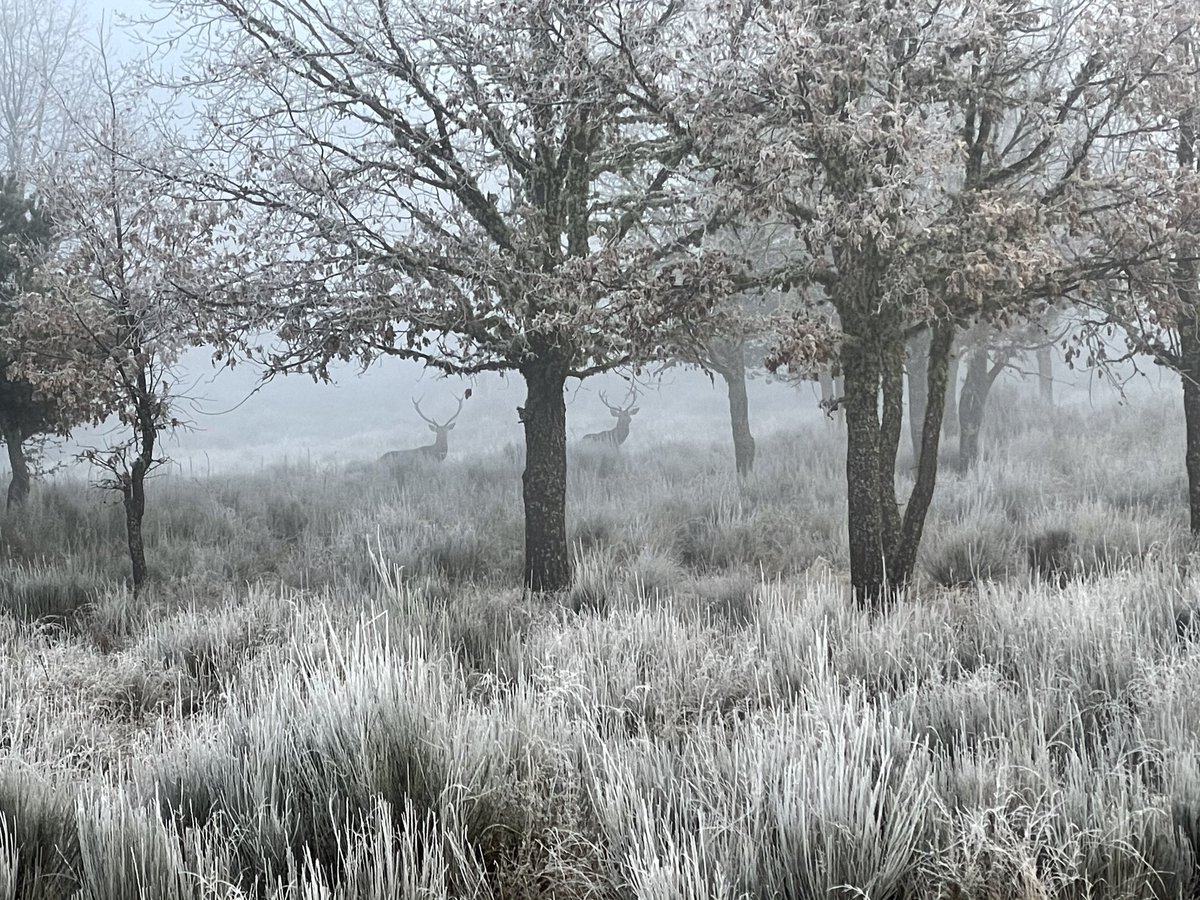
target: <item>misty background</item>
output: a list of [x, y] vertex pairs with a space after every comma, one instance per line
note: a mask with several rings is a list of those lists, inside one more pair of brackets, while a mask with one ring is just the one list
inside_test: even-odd
[[[229, 369], [214, 361], [208, 348], [192, 348], [182, 356], [176, 393], [185, 399], [179, 406], [186, 425], [161, 437], [176, 472], [198, 476], [227, 471], [252, 471], [283, 463], [323, 465], [372, 460], [384, 452], [430, 444], [433, 436], [412, 405], [418, 399], [426, 415], [444, 422], [466, 388], [472, 389], [449, 439], [449, 459], [478, 456], [520, 446], [522, 430], [515, 409], [525, 401], [521, 377], [489, 373], [471, 378], [447, 378], [412, 361], [384, 358], [365, 371], [355, 364], [331, 367], [334, 383], [315, 383], [308, 375], [277, 376], [264, 384], [259, 370], [245, 364]], [[639, 391], [639, 415], [634, 419], [626, 446], [632, 451], [679, 442], [703, 444], [729, 441], [729, 415], [724, 382], [695, 369], [677, 367], [663, 372], [611, 373], [568, 383], [568, 444], [588, 433], [608, 429], [615, 423], [599, 396], [619, 405], [632, 384]], [[790, 382], [765, 375], [752, 358], [748, 387], [751, 427], [759, 439], [823, 420], [816, 381]], [[91, 0], [83, 6], [98, 39], [104, 27], [108, 50], [118, 63], [154, 52], [161, 64], [169, 65], [173, 53], [154, 46], [152, 21], [161, 14], [150, 0]], [[1101, 405], [1122, 396], [1103, 372], [1064, 367], [1061, 352], [1053, 360], [1057, 402]], [[1114, 372], [1129, 402], [1164, 389], [1177, 396], [1179, 376], [1143, 358]], [[124, 427], [111, 421], [97, 428], [78, 427], [70, 440], [48, 445], [43, 456], [47, 463], [67, 463], [54, 474], [60, 477], [87, 476], [87, 466], [68, 465], [79, 450], [97, 442], [98, 435]], [[1009, 401], [1014, 384], [1030, 397], [1037, 390], [1031, 379], [1022, 387], [1019, 359], [997, 382], [996, 405]], [[137, 22], [138, 38], [123, 26]], [[1124, 349], [1113, 342], [1114, 357]]]

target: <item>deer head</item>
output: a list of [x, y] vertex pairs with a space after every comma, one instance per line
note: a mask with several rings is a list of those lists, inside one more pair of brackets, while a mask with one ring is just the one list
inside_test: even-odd
[[430, 455], [435, 456], [439, 461], [444, 459], [448, 451], [448, 444], [447, 440], [448, 432], [455, 427], [455, 421], [461, 412], [466, 394], [464, 397], [457, 398], [457, 407], [455, 412], [445, 423], [440, 423], [424, 414], [420, 406], [420, 401], [414, 398], [412, 402], [417, 413], [428, 425], [429, 429], [436, 435], [434, 444], [421, 449], [426, 451]]

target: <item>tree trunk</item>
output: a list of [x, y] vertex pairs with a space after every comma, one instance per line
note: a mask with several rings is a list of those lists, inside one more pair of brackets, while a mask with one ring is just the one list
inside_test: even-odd
[[[842, 367], [845, 387], [844, 404], [847, 427], [847, 447], [846, 466], [848, 495], [848, 533], [852, 592], [856, 603], [866, 607], [877, 607], [884, 602], [889, 589], [885, 556], [884, 518], [880, 493], [881, 449], [881, 425], [879, 409], [882, 380], [880, 361], [874, 342], [864, 335], [856, 334], [854, 340], [847, 340], [842, 349]], [[854, 327], [843, 312], [842, 319], [845, 326]]]
[[1053, 347], [1041, 347], [1036, 352], [1036, 357], [1038, 372], [1039, 395], [1042, 402], [1048, 405], [1053, 405], [1054, 400], [1053, 383]]
[[910, 339], [908, 347], [907, 366], [909, 405], [909, 421], [914, 463], [915, 468], [921, 453], [923, 431], [927, 402], [928, 372], [931, 341], [930, 333], [927, 329]]
[[11, 510], [23, 506], [29, 496], [31, 479], [28, 463], [24, 449], [24, 435], [20, 429], [15, 427], [4, 427], [3, 436], [5, 441], [12, 473], [7, 495], [7, 508]]
[[526, 405], [518, 411], [525, 430], [526, 464], [523, 476], [523, 495], [525, 522], [525, 555], [524, 578], [526, 586], [535, 592], [552, 592], [568, 589], [571, 582], [571, 559], [566, 534], [566, 408], [564, 396], [566, 367], [556, 362], [539, 359], [521, 368], [527, 387]]
[[145, 368], [137, 370], [135, 438], [139, 452], [129, 470], [121, 479], [122, 498], [126, 515], [127, 537], [134, 595], [138, 594], [146, 583], [148, 572], [146, 562], [142, 527], [145, 510], [145, 477], [153, 465], [158, 425], [158, 400], [150, 386], [150, 378]]
[[731, 347], [727, 359], [723, 359], [717, 370], [727, 384], [732, 436], [734, 449], [736, 470], [739, 476], [744, 477], [751, 474], [755, 458], [756, 444], [750, 427], [746, 378], [744, 345], [739, 341], [735, 346]]
[[1007, 357], [999, 354], [994, 362], [990, 360], [988, 351], [985, 347], [971, 351], [968, 359], [966, 376], [959, 401], [959, 448], [958, 469], [962, 472], [969, 471], [979, 459], [980, 434], [984, 420], [987, 399], [996, 379], [1006, 364]]
[[925, 393], [926, 397], [916, 481], [902, 515], [897, 497], [895, 474], [896, 461], [903, 434], [903, 397], [906, 330], [902, 315], [878, 304], [880, 260], [869, 247], [847, 259], [835, 257], [839, 270], [849, 274], [840, 281], [833, 297], [842, 328], [841, 363], [844, 380], [847, 438], [848, 529], [851, 585], [854, 599], [861, 606], [875, 609], [891, 601], [911, 579], [928, 508], [934, 491], [949, 359], [953, 340], [951, 325], [935, 325], [929, 343]]
[[[1174, 273], [1182, 313], [1178, 327], [1179, 339], [1179, 371], [1182, 378], [1186, 442], [1185, 447], [1185, 462], [1188, 484], [1188, 500], [1191, 532], [1194, 537], [1200, 537], [1200, 312], [1200, 295], [1198, 285], [1200, 264], [1192, 254], [1182, 254]], [[1197, 113], [1192, 109], [1180, 116], [1180, 134], [1176, 154], [1180, 168], [1190, 173], [1197, 171]]]
[[951, 325], [937, 325], [933, 328], [928, 348], [925, 389], [927, 400], [921, 431], [921, 441], [916, 464], [916, 478], [905, 511], [899, 537], [890, 560], [890, 569], [893, 581], [902, 584], [910, 580], [915, 569], [917, 554], [927, 514], [935, 488], [947, 388], [954, 330]]
[[[923, 393], [927, 400], [921, 421], [915, 483], [902, 516], [896, 494], [895, 466], [903, 431], [903, 366], [906, 348], [898, 329], [870, 334], [866, 326], [843, 344], [842, 361], [846, 383], [848, 520], [852, 591], [857, 604], [875, 609], [889, 602], [911, 580], [927, 513], [934, 492], [953, 332], [952, 326], [935, 326], [929, 344]], [[853, 320], [843, 312], [842, 321], [854, 325]]]
[[960, 354], [952, 351], [948, 362], [944, 412], [942, 419], [942, 435], [944, 439], [951, 439], [957, 436], [959, 423], [958, 400], [958, 390], [960, 359]]
[[1186, 442], [1185, 449], [1185, 462], [1188, 484], [1188, 499], [1191, 534], [1200, 538], [1200, 322], [1189, 316], [1179, 326], [1181, 369]]
[[122, 486], [123, 503], [126, 515], [127, 540], [131, 564], [133, 590], [136, 597], [144, 586], [147, 576], [147, 571], [142, 526], [145, 509], [144, 481], [146, 472], [146, 463], [139, 457], [134, 463]]

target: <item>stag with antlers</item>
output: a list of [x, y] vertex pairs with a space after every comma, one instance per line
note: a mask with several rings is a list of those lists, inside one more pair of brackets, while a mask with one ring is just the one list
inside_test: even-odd
[[420, 401], [413, 399], [413, 404], [417, 413], [428, 425], [435, 435], [435, 441], [431, 444], [411, 449], [391, 451], [384, 454], [377, 460], [380, 466], [394, 472], [409, 468], [415, 463], [430, 462], [442, 462], [448, 454], [448, 434], [455, 426], [455, 421], [461, 412], [464, 400], [470, 396], [469, 390], [461, 397], [457, 398], [457, 407], [455, 412], [445, 423], [440, 423], [424, 414], [420, 406]]
[[603, 392], [600, 393], [600, 399], [608, 408], [610, 412], [618, 421], [612, 429], [595, 433], [586, 434], [583, 439], [585, 442], [598, 444], [615, 450], [628, 438], [632, 416], [637, 414], [640, 408], [633, 405], [637, 402], [637, 390], [630, 390], [628, 405], [622, 407], [614, 406], [608, 402]]

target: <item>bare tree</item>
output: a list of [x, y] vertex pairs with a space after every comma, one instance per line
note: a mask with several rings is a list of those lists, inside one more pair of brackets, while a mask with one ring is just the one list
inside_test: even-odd
[[83, 110], [88, 89], [88, 66], [79, 62], [89, 56], [83, 36], [84, 21], [80, 0], [0, 0], [0, 147], [5, 171], [27, 182], [40, 170], [44, 170], [64, 149], [71, 126], [72, 111]]

